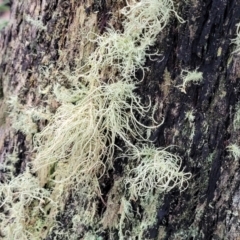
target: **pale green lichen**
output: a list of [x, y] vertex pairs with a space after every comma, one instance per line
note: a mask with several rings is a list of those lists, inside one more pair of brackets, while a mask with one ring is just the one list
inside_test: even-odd
[[[150, 108], [142, 105], [139, 97], [132, 93], [136, 87], [132, 80], [135, 76], [135, 71], [143, 68], [146, 56], [150, 56], [146, 52], [155, 41], [160, 28], [160, 30], [164, 28], [169, 20], [171, 12], [175, 14], [181, 22], [182, 20], [175, 12], [172, 1], [161, 1], [157, 0], [151, 1], [144, 0], [127, 6], [121, 11], [125, 18], [123, 25], [124, 31], [121, 33], [111, 28], [102, 36], [97, 36], [93, 41], [97, 43], [97, 47], [84, 66], [77, 67], [72, 76], [64, 73], [65, 77], [69, 76], [69, 83], [73, 86], [67, 89], [58, 86], [53, 89], [57, 98], [62, 104], [59, 108], [47, 127], [37, 136], [38, 155], [35, 160], [35, 169], [38, 170], [61, 160], [67, 159], [68, 164], [62, 173], [62, 179], [68, 180], [72, 177], [76, 179], [76, 175], [89, 176], [90, 172], [93, 176], [101, 176], [112, 164], [112, 159], [114, 151], [116, 137], [121, 138], [129, 147], [133, 144], [129, 141], [128, 136], [144, 140], [143, 135], [143, 129], [150, 128], [141, 124], [135, 117], [136, 113], [143, 118]], [[108, 79], [108, 84], [104, 83], [105, 79]], [[106, 164], [101, 159], [107, 159]], [[136, 28], [134, 32], [132, 28]], [[80, 77], [81, 81], [77, 81]]]
[[233, 125], [234, 130], [236, 130], [240, 129], [240, 104], [236, 104], [238, 105], [235, 107], [235, 112], [234, 116]]
[[[36, 226], [32, 226], [33, 222], [37, 221], [40, 214], [44, 215], [45, 214], [43, 206], [48, 202], [53, 203], [50, 197], [49, 191], [40, 187], [38, 181], [30, 172], [28, 167], [25, 172], [9, 181], [7, 181], [4, 183], [0, 183], [0, 207], [3, 211], [0, 215], [0, 220], [1, 232], [5, 237], [5, 239], [22, 239], [20, 240], [31, 239], [39, 239], [42, 233], [42, 229], [37, 229]], [[31, 213], [29, 212], [28, 208], [32, 208]], [[42, 226], [43, 229], [46, 226]]]
[[232, 39], [232, 42], [235, 46], [235, 50], [231, 53], [239, 54], [240, 48], [240, 23], [239, 23], [235, 26], [237, 27], [236, 32], [236, 38]]
[[[96, 44], [95, 50], [83, 65], [78, 62], [74, 70], [64, 69], [56, 73], [54, 84], [50, 87], [39, 88], [42, 95], [52, 90], [59, 105], [54, 116], [47, 114], [48, 125], [39, 133], [35, 135], [35, 143], [36, 156], [33, 162], [33, 170], [39, 179], [30, 176], [28, 170], [20, 176], [15, 178], [18, 184], [16, 203], [12, 201], [13, 208], [26, 205], [26, 208], [21, 207], [21, 215], [25, 214], [29, 211], [28, 207], [37, 202], [37, 214], [41, 212], [45, 215], [43, 219], [36, 217], [36, 226], [44, 226], [48, 232], [51, 226], [46, 226], [48, 217], [41, 205], [49, 200], [49, 211], [50, 223], [55, 220], [57, 210], [53, 205], [58, 204], [58, 209], [62, 210], [68, 198], [68, 191], [80, 195], [78, 205], [72, 220], [75, 240], [88, 228], [94, 231], [85, 234], [85, 239], [99, 238], [94, 230], [101, 228], [101, 221], [97, 215], [97, 203], [99, 199], [105, 204], [99, 184], [99, 179], [106, 176], [107, 170], [112, 169], [114, 161], [121, 161], [115, 155], [117, 151], [122, 151], [115, 141], [119, 139], [131, 154], [127, 156], [131, 163], [131, 169], [125, 169], [124, 175], [127, 179], [125, 190], [123, 181], [119, 212], [113, 217], [118, 221], [115, 225], [120, 239], [126, 239], [126, 236], [143, 238], [145, 230], [156, 220], [153, 213], [156, 208], [156, 196], [152, 192], [165, 193], [176, 187], [182, 190], [187, 187], [187, 181], [191, 175], [181, 170], [181, 158], [171, 153], [167, 149], [147, 147], [146, 131], [159, 125], [151, 115], [151, 101], [146, 105], [142, 103], [141, 98], [134, 92], [137, 86], [135, 82], [136, 78], [135, 74], [137, 70], [142, 70], [144, 76], [146, 57], [159, 56], [159, 53], [149, 54], [150, 47], [154, 45], [158, 34], [165, 28], [173, 13], [180, 22], [184, 22], [176, 13], [172, 0], [143, 0], [138, 2], [128, 3], [120, 12], [125, 20], [122, 22], [123, 31], [121, 32], [111, 27], [102, 35], [87, 34], [88, 40]], [[15, 99], [11, 99], [13, 127], [28, 135], [35, 133], [36, 121], [44, 116], [31, 108], [27, 109]], [[155, 204], [149, 214], [143, 214], [144, 222], [138, 221], [132, 223], [132, 230], [125, 231], [126, 222], [130, 224], [133, 214], [131, 201], [128, 197], [138, 199], [147, 212], [146, 202]], [[12, 231], [18, 239], [24, 239], [19, 232], [21, 227], [21, 232], [26, 235], [25, 239], [40, 238], [35, 231], [31, 236], [32, 229], [20, 223], [15, 231], [12, 224], [9, 232], [4, 233], [8, 240]], [[54, 232], [55, 236], [70, 238], [70, 233], [59, 229]], [[27, 129], [15, 125], [27, 120], [35, 125]], [[149, 124], [145, 126], [139, 119], [148, 117]], [[43, 29], [39, 22], [26, 19], [32, 24]], [[143, 148], [134, 147], [134, 141], [141, 141]], [[8, 182], [4, 187], [8, 188], [11, 194], [11, 186], [15, 182]], [[9, 194], [3, 197], [5, 202], [12, 202]], [[79, 236], [77, 230], [78, 226], [84, 226]], [[27, 191], [22, 185], [22, 178], [26, 183]], [[18, 195], [26, 190], [26, 195]], [[24, 218], [21, 216], [17, 223]], [[47, 186], [49, 190], [43, 189]]]
[[183, 83], [181, 85], [177, 86], [180, 90], [181, 92], [186, 93], [186, 88], [189, 83], [198, 84], [203, 80], [203, 73], [196, 70], [192, 71], [184, 70], [182, 70], [180, 76], [183, 81]]
[[47, 28], [48, 27], [44, 26], [43, 22], [39, 19], [35, 19], [31, 17], [28, 15], [26, 15], [25, 18], [26, 21], [35, 27], [42, 30], [46, 30]]
[[240, 158], [240, 147], [236, 144], [231, 144], [227, 146], [227, 151], [231, 154], [235, 161], [239, 160]]
[[125, 238], [124, 230], [123, 230], [125, 227], [125, 220], [130, 221], [132, 221], [134, 216], [133, 213], [132, 206], [128, 200], [124, 197], [123, 198], [122, 196], [121, 203], [119, 211], [120, 216], [119, 225], [119, 233], [118, 235], [120, 240], [124, 240]]
[[29, 107], [28, 108], [24, 106], [24, 105], [20, 103], [17, 96], [11, 96], [7, 102], [9, 109], [9, 116], [11, 119], [12, 128], [16, 130], [16, 131], [20, 131], [25, 134], [28, 138], [31, 138], [33, 134], [37, 133], [38, 131], [37, 125], [37, 121], [42, 119], [47, 120], [51, 119], [51, 115], [52, 115], [48, 109]]
[[134, 148], [132, 155], [129, 156], [130, 159], [137, 162], [137, 166], [129, 171], [129, 176], [126, 180], [126, 186], [130, 191], [133, 198], [137, 199], [140, 197], [146, 197], [153, 194], [154, 190], [158, 189], [159, 192], [168, 192], [177, 186], [180, 190], [184, 190], [188, 185], [184, 185], [191, 176], [191, 174], [180, 171], [182, 161], [180, 157], [176, 155], [169, 152], [167, 148], [164, 149], [144, 146], [140, 149]]
[[[134, 113], [138, 113], [140, 116], [144, 117], [149, 108], [141, 105], [140, 98], [133, 93], [135, 87], [134, 83], [120, 82], [109, 84], [105, 84], [98, 87], [92, 87], [92, 91], [86, 87], [78, 90], [78, 95], [80, 99], [75, 103], [71, 103], [63, 100], [61, 105], [52, 119], [50, 123], [40, 134], [36, 135], [36, 145], [39, 145], [34, 168], [36, 171], [62, 160], [67, 159], [67, 164], [61, 172], [61, 179], [74, 181], [80, 174], [83, 181], [84, 176], [88, 178], [91, 176], [98, 176], [104, 174], [105, 169], [112, 166], [113, 157], [115, 145], [115, 139], [120, 137], [128, 146], [132, 145], [128, 138], [129, 133], [133, 137], [143, 139], [141, 134], [143, 125], [135, 118]], [[107, 159], [107, 167], [103, 161], [103, 159]]]

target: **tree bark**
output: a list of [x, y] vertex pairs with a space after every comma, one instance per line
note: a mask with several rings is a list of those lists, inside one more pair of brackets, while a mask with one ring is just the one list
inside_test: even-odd
[[[146, 65], [149, 69], [136, 92], [147, 102], [150, 97], [157, 107], [156, 118], [164, 116], [164, 123], [155, 130], [151, 137], [156, 147], [164, 147], [175, 145], [174, 151], [183, 158], [184, 171], [193, 173], [188, 188], [182, 192], [174, 190], [164, 195], [155, 212], [156, 222], [144, 235], [144, 239], [181, 239], [218, 240], [223, 239], [236, 240], [240, 239], [240, 226], [239, 222], [240, 206], [240, 170], [239, 160], [235, 160], [227, 150], [227, 146], [238, 143], [240, 139], [239, 130], [234, 129], [233, 123], [237, 111], [240, 87], [239, 81], [240, 75], [240, 58], [238, 54], [232, 54], [234, 46], [231, 42], [236, 36], [236, 24], [240, 22], [240, 0], [189, 0], [188, 2], [175, 1], [176, 10], [185, 21], [182, 25], [173, 17], [169, 24], [159, 36], [151, 52], [159, 52], [162, 56], [156, 55], [155, 61], [148, 59]], [[25, 134], [12, 128], [12, 118], [7, 101], [16, 95], [22, 109], [39, 106], [49, 107], [51, 112], [55, 111], [58, 105], [57, 100], [47, 101], [48, 97], [39, 90], [39, 86], [47, 88], [55, 72], [66, 68], [73, 68], [77, 59], [84, 59], [92, 52], [95, 46], [85, 40], [83, 36], [92, 31], [103, 33], [109, 21], [117, 28], [121, 28], [121, 18], [112, 20], [110, 15], [125, 6], [125, 1], [101, 0], [74, 1], [52, 0], [36, 1], [14, 1], [11, 7], [11, 20], [0, 36], [0, 143], [0, 164], [6, 163], [7, 155], [17, 151], [18, 160], [13, 167], [15, 176], [25, 171], [26, 164], [33, 159], [33, 137], [35, 133]], [[98, 200], [98, 219], [103, 219], [104, 213], [118, 211], [110, 208], [110, 201], [117, 205], [120, 198], [114, 189], [118, 187], [118, 180], [122, 175], [124, 164], [115, 163], [115, 168], [101, 181], [102, 199]], [[58, 235], [59, 230], [71, 232], [73, 213], [78, 202], [71, 191], [61, 213], [57, 215], [58, 226], [53, 227], [45, 239], [69, 239]], [[181, 70], [191, 71], [196, 69], [203, 74], [203, 82], [187, 85], [185, 94], [177, 86], [182, 85]], [[117, 233], [106, 225], [97, 235], [100, 239], [119, 239]], [[81, 225], [78, 229], [81, 233], [74, 239], [87, 239], [83, 233], [93, 230]], [[132, 202], [133, 208], [141, 214], [141, 209], [138, 202]], [[37, 124], [37, 133], [47, 123], [40, 120]], [[0, 181], [5, 182], [5, 171], [0, 169]], [[127, 222], [127, 228], [131, 233], [132, 224]], [[137, 75], [142, 78], [140, 70]]]

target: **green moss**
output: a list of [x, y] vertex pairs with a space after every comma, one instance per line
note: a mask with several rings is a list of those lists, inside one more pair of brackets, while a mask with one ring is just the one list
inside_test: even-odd
[[[9, 1], [7, 0], [3, 1], [1, 1], [0, 6], [0, 13], [4, 13], [9, 11], [9, 6], [8, 8], [7, 3], [9, 3]], [[0, 23], [0, 32], [6, 25], [7, 27], [8, 21], [6, 20], [2, 20], [1, 18]], [[0, 90], [0, 97], [1, 95], [1, 88]]]

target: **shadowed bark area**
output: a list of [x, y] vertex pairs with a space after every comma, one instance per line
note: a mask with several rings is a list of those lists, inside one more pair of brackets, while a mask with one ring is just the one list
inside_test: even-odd
[[[171, 193], [165, 197], [165, 203], [158, 213], [159, 224], [166, 233], [166, 239], [239, 239], [238, 215], [239, 207], [239, 163], [227, 154], [226, 147], [231, 143], [239, 143], [238, 131], [233, 129], [233, 120], [236, 107], [239, 97], [239, 77], [237, 64], [239, 57], [230, 53], [234, 50], [230, 40], [235, 38], [235, 26], [239, 21], [240, 1], [192, 1], [189, 5], [183, 7], [182, 12], [186, 22], [178, 27], [171, 26], [159, 46], [163, 53], [163, 61], [151, 63], [151, 72], [145, 82], [151, 84], [150, 93], [163, 103], [163, 113], [165, 117], [165, 122], [156, 132], [154, 136], [157, 145], [162, 146], [173, 144], [179, 146], [179, 150], [185, 158], [185, 165], [187, 170], [193, 172], [193, 178], [188, 189], [179, 196]], [[182, 69], [197, 69], [202, 72], [204, 80], [198, 85], [188, 85], [186, 94], [181, 92], [175, 86], [180, 85], [182, 80], [178, 78]], [[191, 121], [186, 115], [190, 112], [195, 116]], [[162, 90], [164, 86], [168, 89], [167, 94]], [[166, 87], [171, 82], [171, 87]]]
[[[146, 103], [150, 97], [158, 110], [155, 114], [158, 121], [164, 116], [165, 122], [153, 132], [151, 137], [156, 147], [165, 147], [175, 144], [174, 151], [183, 158], [183, 169], [193, 174], [187, 190], [181, 192], [174, 190], [164, 196], [164, 200], [156, 212], [156, 223], [146, 234], [146, 239], [180, 239], [218, 240], [223, 239], [236, 240], [240, 239], [239, 215], [240, 211], [240, 165], [227, 150], [227, 146], [240, 141], [239, 131], [234, 129], [233, 123], [240, 95], [240, 58], [238, 54], [230, 54], [235, 49], [231, 41], [236, 35], [236, 24], [240, 22], [240, 0], [190, 0], [187, 2], [175, 0], [177, 12], [186, 21], [182, 25], [174, 18], [159, 36], [152, 52], [158, 51], [162, 55], [153, 57], [154, 61], [148, 59], [146, 64], [149, 68], [136, 91]], [[108, 0], [104, 1], [61, 1], [47, 0], [45, 1], [20, 1], [12, 3], [11, 12], [12, 19], [0, 36], [0, 149], [0, 163], [4, 163], [7, 154], [17, 150], [19, 161], [15, 163], [15, 176], [24, 171], [27, 162], [31, 161], [33, 144], [32, 140], [34, 133], [28, 137], [20, 131], [16, 131], [11, 128], [11, 119], [8, 115], [7, 99], [12, 96], [18, 96], [19, 102], [24, 106], [46, 106], [48, 97], [39, 91], [39, 86], [47, 87], [52, 81], [51, 77], [41, 78], [42, 69], [49, 68], [50, 75], [67, 65], [71, 69], [76, 65], [76, 58], [84, 59], [95, 47], [77, 36], [79, 29], [85, 27], [87, 32], [92, 31], [103, 33], [111, 16], [111, 12], [115, 12], [125, 5], [125, 1]], [[103, 195], [99, 200], [97, 213], [100, 218], [107, 211], [105, 203], [114, 191], [128, 161], [123, 158], [121, 163], [117, 162], [105, 178], [101, 179], [100, 185]], [[62, 212], [57, 215], [58, 225], [45, 239], [64, 239], [57, 236], [56, 229], [70, 229], [72, 225], [71, 219], [79, 199], [71, 191]], [[177, 87], [182, 84], [181, 70], [196, 70], [203, 73], [203, 81], [198, 84], [188, 83], [185, 94]], [[108, 229], [99, 234], [100, 239], [118, 239], [118, 235]], [[114, 26], [121, 29], [121, 17], [112, 21]], [[43, 121], [38, 121], [38, 132], [47, 123]], [[54, 112], [58, 104], [52, 101], [49, 108]], [[0, 180], [4, 182], [5, 172], [0, 168]], [[79, 226], [80, 232], [92, 230]], [[139, 207], [137, 202], [132, 204], [135, 210]], [[140, 70], [137, 74], [141, 80], [142, 74]], [[28, 20], [28, 16], [35, 21]]]

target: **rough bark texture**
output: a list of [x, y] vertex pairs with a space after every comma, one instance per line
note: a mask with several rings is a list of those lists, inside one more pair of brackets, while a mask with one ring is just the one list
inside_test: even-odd
[[[152, 51], [158, 50], [163, 56], [156, 56], [156, 61], [146, 61], [149, 69], [138, 91], [143, 98], [151, 97], [158, 104], [159, 116], [163, 115], [165, 119], [164, 124], [157, 129], [152, 136], [156, 146], [165, 146], [174, 145], [178, 146], [175, 150], [184, 160], [183, 164], [186, 171], [190, 171], [193, 175], [187, 190], [181, 193], [173, 191], [165, 195], [164, 200], [156, 213], [157, 222], [146, 236], [153, 239], [211, 239], [218, 240], [223, 239], [236, 240], [240, 239], [240, 226], [239, 222], [240, 206], [240, 171], [239, 161], [235, 161], [225, 148], [231, 143], [238, 143], [240, 139], [239, 133], [233, 127], [233, 121], [239, 97], [240, 86], [239, 82], [240, 74], [239, 65], [240, 59], [237, 54], [231, 54], [234, 47], [231, 42], [236, 33], [236, 24], [240, 22], [240, 0], [191, 0], [187, 2], [175, 1], [179, 5], [178, 12], [187, 21], [182, 24], [173, 19], [164, 32], [160, 34], [155, 46]], [[70, 1], [54, 0], [36, 1], [16, 1], [12, 4], [11, 13], [12, 19], [7, 28], [1, 33], [0, 40], [0, 91], [0, 163], [4, 163], [6, 154], [13, 152], [16, 145], [19, 159], [16, 165], [16, 175], [23, 171], [27, 162], [31, 161], [32, 139], [27, 138], [21, 131], [16, 132], [10, 127], [11, 121], [6, 111], [7, 107], [6, 101], [11, 96], [17, 95], [24, 106], [34, 106], [43, 105], [44, 98], [37, 89], [40, 83], [47, 86], [48, 82], [41, 83], [41, 67], [52, 66], [51, 73], [58, 70], [53, 67], [74, 64], [75, 58], [89, 54], [92, 50], [92, 46], [84, 45], [78, 42], [76, 33], [83, 25], [90, 29], [94, 27], [102, 34], [111, 13], [123, 6], [125, 2], [111, 0], [103, 1]], [[192, 70], [197, 69], [202, 72], [204, 80], [199, 85], [189, 84], [186, 89], [186, 93], [181, 92], [177, 86], [181, 84], [180, 74], [182, 69]], [[62, 223], [62, 228], [68, 228], [68, 209], [74, 207], [69, 200], [63, 213], [58, 216], [58, 220]], [[107, 201], [109, 192], [114, 185], [113, 172], [103, 188], [103, 199]], [[26, 20], [26, 16], [41, 20], [43, 25], [32, 24]], [[99, 206], [99, 214], [103, 213], [106, 209], [103, 204]], [[101, 236], [105, 239], [110, 239], [110, 233], [106, 232]], [[190, 111], [195, 118], [191, 120], [186, 116]], [[0, 179], [4, 182], [4, 172], [0, 172]], [[54, 234], [50, 234], [47, 239], [54, 239]], [[59, 56], [59, 49], [65, 54]], [[117, 28], [119, 19], [114, 22]], [[114, 171], [120, 171], [116, 165]], [[39, 122], [39, 127], [45, 123]]]

